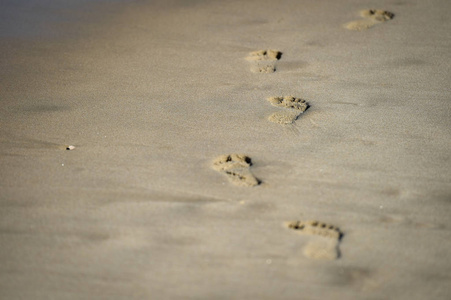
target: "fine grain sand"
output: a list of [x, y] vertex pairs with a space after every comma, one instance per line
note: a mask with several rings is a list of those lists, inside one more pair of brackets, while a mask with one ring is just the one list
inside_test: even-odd
[[[82, 1], [74, 8], [69, 0], [47, 8], [53, 1], [3, 2], [0, 35], [0, 299], [449, 299], [451, 292], [451, 36], [450, 1], [378, 0], [174, 1]], [[267, 100], [279, 96], [280, 106]]]

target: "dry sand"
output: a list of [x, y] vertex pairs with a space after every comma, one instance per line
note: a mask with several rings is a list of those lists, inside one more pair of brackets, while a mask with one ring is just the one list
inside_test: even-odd
[[[23, 20], [50, 14], [53, 18], [24, 30], [14, 18], [3, 19], [0, 41], [0, 299], [438, 299], [449, 299], [451, 292], [451, 36], [450, 1], [347, 0], [343, 1], [177, 1], [84, 2], [75, 8], [66, 3], [49, 12], [43, 4], [19, 9]], [[267, 97], [291, 95], [307, 101], [310, 107], [289, 124], [272, 123], [267, 118], [276, 112], [280, 117], [287, 108], [272, 106]], [[215, 158], [243, 153], [252, 159], [252, 166], [242, 165], [237, 174], [253, 175], [258, 184], [237, 184], [224, 169], [214, 169]], [[337, 227], [343, 236], [332, 238], [320, 228], [301, 235], [286, 223], [291, 221]], [[372, 8], [395, 14], [391, 20], [372, 19], [361, 12]], [[274, 50], [282, 52], [279, 59], [266, 55], [260, 60], [245, 60], [252, 52]], [[347, 24], [361, 20], [371, 25], [348, 31]]]

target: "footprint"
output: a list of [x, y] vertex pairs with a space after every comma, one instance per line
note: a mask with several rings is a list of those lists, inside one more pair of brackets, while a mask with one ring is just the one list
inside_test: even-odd
[[269, 121], [275, 123], [283, 125], [290, 125], [294, 123], [298, 118], [301, 115], [297, 112], [291, 111], [284, 111], [282, 112], [276, 112], [270, 115], [268, 118]]
[[249, 53], [246, 58], [251, 64], [251, 69], [250, 67], [251, 72], [256, 73], [272, 73], [276, 71], [276, 67], [275, 62], [281, 58], [282, 52], [275, 50], [260, 50]]
[[268, 100], [273, 106], [287, 108], [295, 109], [301, 111], [301, 113], [305, 111], [308, 107], [308, 103], [305, 100], [291, 96], [287, 96], [283, 97], [272, 97], [268, 98]]
[[245, 155], [239, 154], [232, 154], [228, 155], [222, 155], [215, 159], [213, 163], [213, 168], [218, 171], [226, 174], [230, 181], [234, 184], [242, 186], [255, 186], [261, 183], [250, 171], [250, 167], [252, 166], [251, 158]]
[[390, 12], [382, 10], [372, 9], [367, 9], [369, 10], [364, 10], [359, 13], [364, 19], [353, 21], [345, 24], [344, 27], [350, 30], [362, 31], [370, 28], [376, 25], [390, 20], [394, 18], [394, 14]]
[[324, 223], [316, 221], [294, 221], [287, 224], [288, 228], [295, 230], [304, 235], [312, 235], [313, 237], [303, 249], [303, 253], [307, 258], [322, 260], [332, 260], [337, 259], [340, 255], [339, 247], [338, 246], [343, 234], [337, 227]]
[[282, 97], [271, 97], [267, 99], [272, 105], [277, 107], [286, 108], [287, 110], [276, 112], [272, 114], [268, 117], [268, 120], [274, 123], [285, 125], [289, 125], [294, 123], [298, 119], [300, 115], [308, 109], [309, 105], [304, 99], [297, 98], [293, 96], [286, 96]]

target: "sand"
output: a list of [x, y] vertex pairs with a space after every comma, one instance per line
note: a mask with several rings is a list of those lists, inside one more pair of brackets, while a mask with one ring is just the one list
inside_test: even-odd
[[[164, 1], [58, 2], [5, 2], [0, 33], [0, 299], [449, 299], [451, 288], [451, 106], [450, 100], [451, 20], [448, 15], [451, 4], [448, 0], [416, 1], [329, 1], [173, 1]], [[320, 229], [304, 234], [286, 225], [290, 221], [324, 224], [340, 228], [341, 238], [330, 238]], [[215, 168], [216, 158], [237, 155], [252, 159], [233, 171], [238, 177], [231, 178], [225, 169]], [[309, 107], [301, 115], [299, 110], [272, 106], [267, 98], [290, 96], [305, 100]], [[369, 10], [390, 12], [395, 17], [382, 20], [361, 13]], [[269, 121], [272, 114], [293, 119], [285, 124]], [[365, 26], [355, 30], [346, 26], [361, 20]], [[249, 60], [249, 56], [263, 50], [261, 59]], [[253, 184], [239, 184], [243, 171], [246, 177]]]

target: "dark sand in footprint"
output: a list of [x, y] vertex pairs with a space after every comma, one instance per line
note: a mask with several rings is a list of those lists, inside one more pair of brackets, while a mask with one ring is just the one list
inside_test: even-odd
[[231, 154], [229, 155], [222, 155], [215, 159], [213, 163], [213, 168], [218, 171], [225, 174], [233, 184], [237, 185], [246, 186], [255, 186], [261, 183], [251, 172], [250, 168], [252, 164], [251, 158], [245, 155], [239, 154]]
[[287, 224], [288, 228], [295, 230], [304, 235], [312, 235], [312, 236], [303, 250], [304, 255], [309, 258], [321, 260], [332, 260], [337, 259], [340, 255], [338, 245], [344, 234], [336, 226], [316, 221], [294, 221]]
[[282, 58], [282, 52], [275, 50], [259, 50], [257, 51], [253, 51], [245, 58], [250, 62], [251, 66], [250, 70], [254, 73], [274, 73], [276, 70], [276, 61]]
[[376, 25], [390, 20], [394, 18], [394, 14], [388, 11], [376, 9], [366, 9], [368, 10], [363, 10], [359, 13], [363, 19], [358, 20], [347, 23], [344, 25], [346, 29], [359, 31], [368, 29]]
[[290, 125], [294, 123], [300, 116], [303, 113], [310, 107], [306, 100], [292, 96], [281, 96], [279, 97], [271, 97], [267, 99], [272, 105], [284, 109], [277, 112], [272, 113], [268, 118], [269, 121], [275, 123], [283, 125]]

